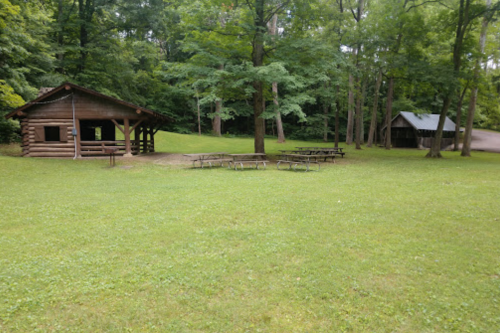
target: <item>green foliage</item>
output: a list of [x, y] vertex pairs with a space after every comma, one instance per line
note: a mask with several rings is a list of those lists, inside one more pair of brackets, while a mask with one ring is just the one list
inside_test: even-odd
[[[380, 108], [384, 107], [388, 77], [395, 76], [394, 113], [400, 109], [439, 112], [445, 95], [462, 89], [471, 79], [476, 59], [488, 60], [489, 66], [498, 68], [500, 56], [497, 46], [500, 40], [499, 25], [494, 18], [490, 23], [484, 56], [478, 52], [481, 13], [485, 8], [482, 1], [472, 1], [471, 14], [473, 18], [464, 38], [461, 73], [458, 77], [453, 69], [451, 56], [457, 19], [458, 0], [453, 0], [446, 6], [432, 2], [382, 0], [364, 1], [364, 14], [359, 22], [355, 19], [358, 1], [344, 3], [319, 0], [311, 1], [294, 0], [282, 2], [267, 0], [263, 1], [266, 21], [274, 10], [278, 11], [277, 36], [271, 36], [267, 27], [256, 28], [255, 1], [229, 2], [218, 0], [178, 1], [149, 0], [54, 0], [44, 1], [0, 0], [0, 78], [26, 101], [34, 98], [40, 87], [57, 85], [69, 81], [160, 112], [175, 118], [177, 123], [167, 125], [166, 129], [185, 133], [196, 129], [197, 100], [201, 101], [202, 131], [209, 132], [215, 111], [214, 102], [222, 101], [223, 128], [231, 133], [252, 134], [254, 82], [264, 82], [265, 113], [261, 116], [271, 121], [279, 110], [287, 128], [292, 130], [306, 126], [311, 137], [316, 137], [323, 127], [321, 120], [324, 105], [341, 105], [341, 132], [345, 132], [349, 74], [361, 82], [368, 80], [364, 109], [373, 102], [373, 87], [378, 72], [381, 68], [385, 77], [380, 92]], [[494, 76], [498, 74], [491, 68], [481, 80], [476, 125], [494, 128], [498, 123], [498, 99], [500, 95]], [[251, 58], [256, 35], [261, 33], [264, 48], [263, 65], [255, 68]], [[278, 106], [273, 103], [272, 82], [278, 83]], [[456, 98], [450, 108], [450, 115], [456, 114]], [[494, 7], [491, 12], [495, 18], [498, 8]], [[360, 93], [361, 87], [356, 87], [356, 95]], [[468, 93], [463, 104], [468, 105]], [[2, 110], [12, 109], [4, 104]], [[352, 55], [359, 47], [359, 55]]]

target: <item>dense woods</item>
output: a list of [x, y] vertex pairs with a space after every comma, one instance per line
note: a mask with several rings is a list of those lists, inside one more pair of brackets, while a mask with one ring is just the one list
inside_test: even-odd
[[[249, 0], [245, 1], [211, 0], [186, 1], [182, 0], [0, 0], [0, 141], [15, 140], [17, 123], [3, 119], [4, 114], [36, 97], [40, 87], [54, 87], [68, 81], [159, 112], [177, 120], [163, 129], [181, 133], [210, 133], [214, 135], [250, 135], [255, 137], [255, 152], [264, 152], [264, 135], [274, 136], [281, 141], [288, 139], [317, 139], [355, 144], [358, 149], [366, 140], [369, 146], [379, 144], [391, 149], [389, 130], [385, 142], [380, 142], [380, 130], [399, 111], [440, 114], [451, 118], [466, 128], [462, 156], [470, 155], [469, 135], [471, 126], [500, 130], [500, 26], [497, 20], [500, 4], [489, 0], [445, 0], [441, 1], [403, 0]], [[427, 156], [439, 157], [438, 143]]]

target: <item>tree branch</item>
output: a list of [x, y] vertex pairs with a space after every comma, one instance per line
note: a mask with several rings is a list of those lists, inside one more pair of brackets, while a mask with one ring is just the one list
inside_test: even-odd
[[443, 6], [451, 10], [454, 10], [454, 8], [450, 7], [445, 4], [440, 1], [442, 0], [428, 0], [430, 1], [425, 1], [422, 3], [417, 5], [413, 5], [409, 7], [406, 11], [407, 12], [409, 12], [411, 9], [416, 8], [428, 3], [438, 3]]
[[288, 1], [285, 1], [278, 6], [268, 14], [264, 21], [266, 24], [271, 20], [274, 15], [280, 13], [284, 8], [286, 6], [292, 1], [290, 0], [286, 0]]

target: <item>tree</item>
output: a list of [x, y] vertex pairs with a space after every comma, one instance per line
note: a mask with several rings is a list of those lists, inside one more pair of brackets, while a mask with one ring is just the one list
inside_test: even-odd
[[[476, 61], [472, 83], [471, 95], [470, 98], [463, 143], [462, 149], [461, 156], [467, 157], [471, 157], [471, 148], [472, 130], [475, 111], [478, 91], [478, 83], [480, 76], [481, 66], [485, 48], [486, 40], [486, 34], [489, 22], [492, 18], [495, 11], [488, 11], [491, 6], [491, 0], [486, 0], [486, 6], [487, 10], [483, 18], [480, 36], [479, 49], [479, 56]], [[498, 2], [497, 5], [498, 8]]]

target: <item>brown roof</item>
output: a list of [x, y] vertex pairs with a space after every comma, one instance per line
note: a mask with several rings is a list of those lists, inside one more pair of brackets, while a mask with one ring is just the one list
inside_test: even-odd
[[95, 96], [103, 98], [122, 105], [127, 106], [136, 110], [139, 110], [152, 116], [158, 120], [168, 122], [173, 122], [175, 121], [171, 118], [149, 109], [135, 105], [131, 103], [108, 96], [87, 88], [71, 83], [67, 82], [58, 87], [54, 88], [33, 100], [18, 108], [6, 115], [5, 118], [8, 119], [16, 116], [17, 112], [26, 110], [37, 103], [43, 101], [47, 98], [68, 87], [71, 87], [71, 89], [76, 89]]

